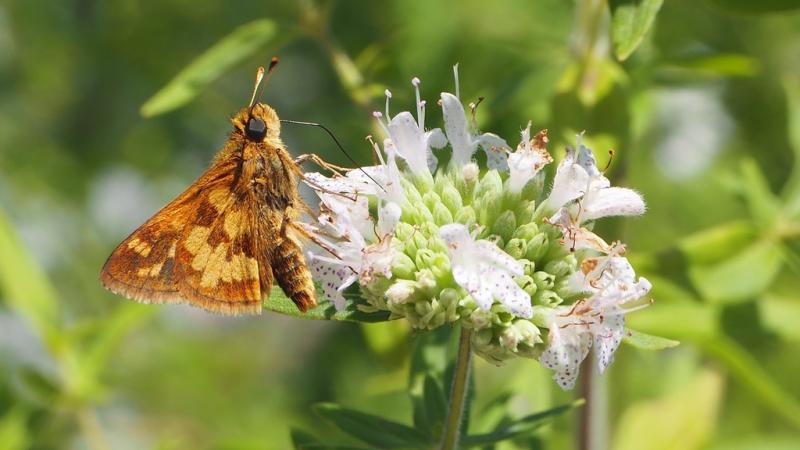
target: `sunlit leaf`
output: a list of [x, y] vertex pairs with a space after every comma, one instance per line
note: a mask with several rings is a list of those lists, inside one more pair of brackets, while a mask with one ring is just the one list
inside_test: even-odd
[[644, 333], [627, 328], [625, 331], [623, 342], [637, 348], [645, 350], [660, 350], [675, 347], [679, 345], [680, 341], [673, 340]]
[[4, 213], [0, 209], [0, 289], [9, 308], [25, 318], [46, 341], [54, 339], [59, 327], [59, 310], [56, 293], [43, 271], [36, 264], [18, 236]]
[[330, 403], [322, 403], [314, 406], [315, 412], [323, 418], [348, 434], [368, 444], [385, 449], [417, 448], [430, 446], [426, 436], [421, 432], [411, 427], [373, 415], [345, 408], [339, 405]]
[[721, 336], [715, 339], [706, 340], [701, 343], [704, 350], [721, 360], [732, 374], [739, 382], [750, 390], [759, 401], [781, 415], [785, 421], [796, 427], [800, 427], [800, 405], [796, 399], [779, 385], [769, 373], [765, 370], [763, 365], [737, 343], [726, 337]]
[[558, 406], [542, 412], [529, 415], [514, 421], [510, 424], [499, 428], [489, 433], [470, 435], [466, 436], [461, 442], [461, 446], [467, 448], [471, 447], [486, 446], [506, 440], [522, 436], [533, 431], [555, 417], [565, 413], [574, 408], [581, 406], [586, 402], [582, 399], [580, 399], [568, 404]]
[[668, 60], [657, 66], [657, 70], [665, 76], [675, 79], [711, 78], [728, 77], [751, 77], [757, 75], [761, 70], [761, 66], [758, 60], [748, 55], [732, 53], [717, 53], [708, 55], [697, 56]]
[[795, 0], [707, 0], [712, 4], [723, 10], [731, 12], [752, 14], [755, 13], [767, 13], [790, 10], [800, 8], [800, 4]]
[[758, 295], [768, 288], [783, 265], [783, 257], [780, 243], [769, 240], [756, 241], [737, 254], [721, 263], [708, 266], [694, 266], [689, 268], [689, 275], [694, 285], [706, 300], [719, 303], [729, 303], [745, 301]]
[[252, 55], [258, 50], [262, 50], [269, 44], [274, 44], [277, 33], [277, 28], [273, 21], [266, 19], [261, 19], [241, 25], [199, 56], [180, 72], [165, 86], [144, 103], [141, 109], [141, 114], [146, 117], [150, 117], [170, 111], [183, 106], [194, 98], [212, 82], [236, 65]]
[[708, 442], [713, 433], [723, 394], [723, 379], [719, 374], [707, 370], [700, 373], [689, 385], [654, 400], [635, 403], [627, 408], [619, 419], [614, 440], [613, 450], [645, 450], [700, 449]]
[[[349, 321], [360, 322], [379, 322], [389, 320], [389, 314], [387, 311], [371, 312], [365, 312], [359, 309], [357, 305], [365, 305], [364, 301], [357, 298], [351, 298], [347, 299], [345, 310], [337, 311], [333, 304], [327, 301], [321, 303], [315, 308], [309, 310], [304, 313], [298, 310], [296, 306], [285, 294], [279, 287], [273, 287], [269, 297], [263, 301], [263, 309], [304, 319], [319, 320]], [[322, 292], [318, 290], [318, 298], [324, 298]]]
[[616, 57], [621, 61], [627, 59], [640, 44], [651, 27], [664, 0], [609, 0], [612, 16], [612, 39]]

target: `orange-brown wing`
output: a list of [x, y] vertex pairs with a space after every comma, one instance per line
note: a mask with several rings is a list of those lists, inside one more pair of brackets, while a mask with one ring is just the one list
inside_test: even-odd
[[267, 293], [271, 285], [270, 267], [259, 263], [261, 259], [259, 248], [260, 241], [256, 224], [256, 212], [259, 206], [252, 190], [235, 185], [226, 187], [220, 186], [213, 191], [198, 204], [195, 215], [178, 242], [176, 252], [176, 280], [181, 297], [194, 305], [223, 314], [258, 314], [261, 310], [262, 291]]
[[238, 165], [234, 160], [216, 161], [196, 182], [137, 229], [116, 248], [106, 262], [101, 272], [100, 278], [105, 287], [116, 293], [135, 300], [147, 303], [183, 302], [178, 289], [175, 267], [177, 244], [187, 225], [195, 218], [198, 204], [222, 187], [226, 189], [234, 182]]

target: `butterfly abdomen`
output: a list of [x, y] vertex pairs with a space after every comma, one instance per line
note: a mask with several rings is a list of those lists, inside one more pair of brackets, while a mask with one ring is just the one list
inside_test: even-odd
[[304, 312], [316, 305], [315, 287], [300, 246], [293, 237], [285, 235], [282, 241], [273, 251], [271, 265], [274, 278], [287, 296], [291, 299], [300, 310]]

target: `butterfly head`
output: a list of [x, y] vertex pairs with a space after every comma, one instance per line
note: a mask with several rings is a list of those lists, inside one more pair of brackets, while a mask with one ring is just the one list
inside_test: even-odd
[[269, 106], [263, 103], [255, 103], [253, 106], [244, 108], [237, 113], [232, 120], [235, 130], [243, 135], [245, 139], [254, 142], [260, 142], [275, 143], [279, 142], [280, 124], [279, 118], [273, 109]]

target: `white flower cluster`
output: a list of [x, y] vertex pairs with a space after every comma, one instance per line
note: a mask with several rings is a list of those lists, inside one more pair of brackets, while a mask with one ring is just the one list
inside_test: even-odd
[[[557, 168], [549, 194], [543, 193], [544, 167], [553, 160], [547, 149], [546, 129], [531, 138], [530, 123], [521, 134], [521, 142], [513, 153], [504, 139], [492, 133], [479, 133], [457, 94], [441, 93], [444, 129], [425, 130], [425, 101], [420, 99], [419, 79], [411, 80], [416, 91], [417, 117], [406, 111], [391, 116], [389, 108], [390, 91], [386, 92], [386, 113], [374, 113], [388, 136], [381, 147], [372, 143], [380, 164], [329, 177], [314, 172], [306, 175], [307, 182], [321, 198], [319, 225], [310, 230], [324, 247], [308, 254], [309, 264], [326, 297], [340, 309], [346, 306], [343, 290], [357, 282], [372, 308], [390, 310], [395, 317], [406, 317], [417, 328], [430, 328], [457, 321], [474, 330], [475, 352], [497, 363], [511, 356], [537, 357], [543, 365], [554, 370], [557, 382], [566, 390], [574, 385], [580, 364], [594, 344], [601, 373], [610, 363], [624, 333], [624, 314], [649, 304], [643, 297], [651, 290], [648, 280], [637, 278], [619, 242], [609, 244], [590, 230], [592, 222], [603, 217], [640, 215], [646, 210], [641, 195], [630, 189], [613, 187], [597, 166], [593, 153], [578, 140], [577, 149], [569, 149]], [[440, 167], [433, 150], [449, 145], [452, 150], [448, 165]], [[478, 147], [486, 153], [487, 167], [483, 172], [472, 159]], [[543, 342], [539, 328], [547, 329], [547, 343]]]

